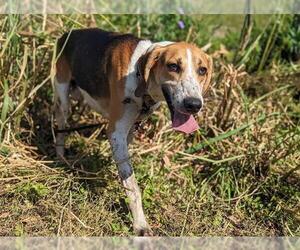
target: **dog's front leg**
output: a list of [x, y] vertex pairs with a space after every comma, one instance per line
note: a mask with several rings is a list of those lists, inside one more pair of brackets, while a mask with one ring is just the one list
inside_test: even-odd
[[131, 128], [134, 124], [138, 115], [138, 109], [137, 105], [133, 103], [129, 103], [124, 105], [124, 110], [123, 114], [120, 119], [114, 122], [112, 120], [109, 127], [109, 135], [110, 141], [112, 148], [113, 153], [113, 157], [118, 167], [119, 174], [126, 193], [129, 199], [129, 205], [133, 218], [133, 226], [136, 233], [141, 236], [150, 235], [152, 234], [151, 230], [146, 221], [142, 206], [141, 195], [130, 161], [129, 156], [127, 139], [130, 132]]

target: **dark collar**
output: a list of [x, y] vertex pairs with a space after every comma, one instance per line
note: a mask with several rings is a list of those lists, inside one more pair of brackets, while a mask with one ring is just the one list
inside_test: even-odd
[[143, 97], [143, 101], [142, 105], [141, 114], [146, 113], [148, 113], [150, 111], [151, 107], [152, 107], [157, 103], [149, 94], [145, 94]]
[[147, 94], [143, 96], [142, 102], [142, 106], [140, 110], [139, 115], [137, 119], [137, 123], [139, 124], [139, 123], [147, 118], [152, 113], [154, 109], [153, 107], [156, 103], [150, 95]]

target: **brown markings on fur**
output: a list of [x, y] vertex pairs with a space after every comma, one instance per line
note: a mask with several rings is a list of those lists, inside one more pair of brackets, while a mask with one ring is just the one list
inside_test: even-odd
[[128, 66], [130, 65], [131, 57], [134, 51], [136, 44], [124, 41], [123, 43], [114, 48], [111, 54], [111, 58], [109, 63], [111, 70], [109, 73], [110, 95], [109, 119], [109, 123], [108, 134], [112, 133], [115, 129], [115, 125], [117, 121], [121, 118], [124, 111], [124, 105], [123, 101], [125, 96], [125, 90], [126, 78], [128, 71]]
[[[154, 50], [145, 55], [143, 60], [140, 61], [139, 66], [143, 71], [144, 67], [144, 81], [147, 82], [152, 71], [154, 79], [157, 83], [162, 82], [168, 81], [180, 82], [180, 80], [185, 78], [188, 72], [187, 67], [188, 64], [187, 59], [187, 49], [191, 50], [193, 70], [194, 75], [198, 82], [203, 84], [203, 93], [207, 92], [210, 85], [211, 80], [213, 71], [213, 65], [212, 58], [195, 45], [184, 42], [177, 42], [179, 43], [174, 43], [167, 46], [155, 48]], [[179, 65], [181, 69], [180, 72], [172, 72], [167, 69], [167, 64], [175, 63]], [[197, 72], [200, 66], [207, 68], [207, 73], [203, 76], [199, 75]], [[147, 83], [143, 83], [145, 84], [140, 84], [140, 86], [147, 86]]]
[[56, 78], [59, 84], [60, 83], [69, 83], [71, 80], [71, 72], [70, 67], [68, 63], [66, 58], [64, 56], [60, 56], [57, 61], [56, 66]]
[[203, 95], [205, 95], [209, 89], [210, 85], [211, 85], [211, 81], [213, 73], [213, 60], [211, 56], [206, 55], [208, 63], [207, 62], [208, 67], [207, 65], [207, 72], [209, 73], [207, 73], [205, 81], [203, 87]]
[[158, 47], [149, 52], [139, 58], [138, 63], [138, 70], [140, 74], [140, 80], [139, 78], [138, 86], [134, 94], [138, 97], [142, 97], [145, 93], [148, 86], [148, 81], [150, 74], [151, 70], [159, 59], [161, 52], [165, 49], [162, 47]]

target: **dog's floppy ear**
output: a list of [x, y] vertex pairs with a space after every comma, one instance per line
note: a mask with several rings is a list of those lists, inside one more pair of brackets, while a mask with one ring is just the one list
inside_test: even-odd
[[208, 58], [208, 63], [207, 76], [203, 86], [203, 94], [205, 94], [208, 90], [210, 86], [213, 72], [213, 61], [211, 56], [207, 56]]
[[140, 97], [141, 97], [146, 93], [148, 86], [148, 81], [150, 74], [151, 69], [153, 68], [159, 59], [161, 54], [162, 48], [163, 47], [157, 47], [155, 48], [149, 52], [148, 52], [139, 59], [137, 64], [138, 78], [138, 85], [135, 91], [135, 96]]

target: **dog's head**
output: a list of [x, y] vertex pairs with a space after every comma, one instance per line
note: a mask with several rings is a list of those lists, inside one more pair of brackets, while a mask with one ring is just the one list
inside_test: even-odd
[[213, 68], [212, 58], [194, 45], [183, 42], [169, 44], [166, 46], [156, 46], [141, 57], [138, 63], [138, 68], [141, 80], [135, 92], [136, 96], [143, 96], [146, 92], [155, 100], [166, 100], [171, 113], [172, 123], [174, 128], [186, 133], [194, 132], [198, 127], [192, 115], [198, 113], [204, 104], [203, 100], [203, 96], [210, 84]]

